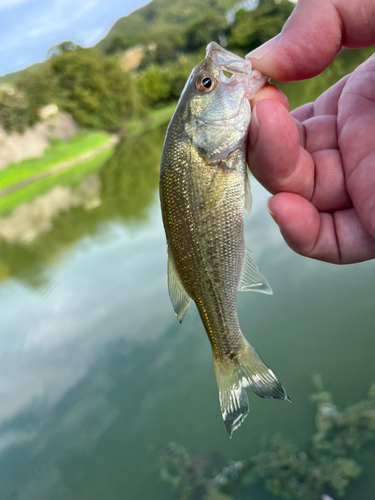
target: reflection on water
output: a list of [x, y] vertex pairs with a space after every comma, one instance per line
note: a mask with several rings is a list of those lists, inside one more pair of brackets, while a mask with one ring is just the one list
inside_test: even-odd
[[121, 142], [118, 146], [113, 156], [104, 166], [100, 174], [103, 187], [102, 192], [103, 210], [110, 219], [116, 214], [129, 226], [139, 227], [141, 223], [147, 220], [149, 206], [155, 197], [155, 190], [158, 184], [161, 149], [167, 126], [152, 130], [143, 135], [130, 138]]
[[128, 226], [137, 227], [147, 221], [149, 205], [155, 198], [155, 190], [157, 186], [161, 144], [165, 134], [165, 126], [141, 136], [134, 137], [123, 141], [117, 146], [113, 155], [103, 166], [98, 174], [93, 174], [82, 179], [78, 188], [56, 187], [49, 193], [17, 209], [8, 217], [0, 220], [0, 279], [12, 276], [33, 286], [39, 286], [46, 283], [46, 275], [48, 268], [59, 252], [69, 248], [85, 236], [99, 233], [101, 225], [111, 220], [120, 220]]
[[[374, 348], [375, 314], [374, 261], [342, 268], [304, 259], [287, 248], [265, 208], [267, 192], [253, 181], [254, 208], [251, 221], [246, 224], [245, 237], [256, 261], [274, 289], [274, 297], [257, 294], [238, 294], [239, 319], [244, 333], [278, 374], [293, 399], [291, 406], [250, 396], [251, 413], [232, 440], [228, 439], [218, 411], [209, 344], [194, 306], [180, 326], [175, 318], [166, 289], [166, 247], [157, 194], [158, 165], [165, 128], [122, 142], [97, 176], [100, 202], [93, 206], [76, 205], [53, 216], [51, 230], [41, 233], [27, 244], [0, 241], [0, 320], [0, 498], [36, 500], [167, 499], [172, 494], [168, 485], [159, 479], [159, 457], [172, 441], [201, 456], [218, 452], [227, 462], [242, 460], [259, 451], [261, 440], [279, 433], [305, 447], [314, 428], [314, 408], [309, 400], [312, 373], [319, 372], [339, 405], [345, 406], [366, 397], [367, 389], [375, 378]], [[374, 468], [373, 457], [364, 453], [365, 471], [344, 498], [371, 498], [375, 483], [369, 472]], [[269, 493], [259, 487], [252, 492], [254, 500], [269, 499]], [[234, 498], [249, 498], [240, 492]]]

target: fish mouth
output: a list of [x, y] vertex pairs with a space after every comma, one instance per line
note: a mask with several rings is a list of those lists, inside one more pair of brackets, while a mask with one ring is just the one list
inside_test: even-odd
[[[211, 42], [206, 49], [206, 59], [209, 59], [219, 71], [219, 80], [225, 84], [230, 84], [234, 81], [237, 81], [242, 87], [248, 100], [252, 98], [256, 92], [266, 84], [268, 77], [253, 69], [250, 61], [228, 51], [215, 42]], [[225, 76], [224, 72], [230, 73], [231, 77], [229, 78]]]
[[215, 42], [208, 43], [206, 50], [206, 59], [211, 59], [218, 69], [226, 71], [234, 74], [245, 75], [249, 75], [252, 70], [252, 66], [250, 61], [242, 58], [228, 51]]

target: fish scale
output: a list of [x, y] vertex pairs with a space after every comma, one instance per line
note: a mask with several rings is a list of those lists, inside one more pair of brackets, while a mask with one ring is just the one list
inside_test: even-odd
[[[241, 424], [249, 409], [245, 388], [249, 387], [261, 397], [288, 400], [285, 390], [242, 334], [237, 317], [236, 296], [238, 289], [272, 293], [268, 284], [245, 250], [243, 231], [245, 205], [249, 209], [246, 186], [248, 181], [246, 169], [246, 138], [250, 117], [249, 96], [261, 87], [267, 79], [251, 69], [250, 63], [212, 43], [208, 46], [206, 58], [193, 71], [181, 97], [168, 128], [162, 154], [160, 177], [160, 200], [168, 247], [168, 287], [176, 315], [181, 322], [191, 300], [195, 302], [212, 348], [214, 369], [221, 411], [229, 435]], [[236, 67], [231, 80], [222, 75], [222, 70], [229, 71]], [[202, 83], [212, 85], [208, 89]]]

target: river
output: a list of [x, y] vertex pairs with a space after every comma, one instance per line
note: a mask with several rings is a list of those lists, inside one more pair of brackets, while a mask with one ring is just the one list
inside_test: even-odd
[[[220, 416], [212, 367], [210, 347], [195, 307], [191, 306], [181, 326], [175, 317], [167, 292], [166, 270], [167, 256], [157, 191], [159, 157], [165, 131], [165, 126], [118, 144], [114, 156], [104, 164], [99, 173], [101, 203], [92, 209], [76, 205], [54, 217], [52, 227], [27, 243], [1, 241], [0, 252], [0, 498], [12, 500], [129, 500], [174, 498], [168, 484], [160, 478], [160, 460], [170, 443], [181, 445], [194, 454], [220, 453], [227, 461], [243, 459], [260, 450], [261, 442], [279, 433], [298, 442], [300, 447], [307, 447], [314, 429], [315, 409], [308, 396], [313, 392], [312, 376], [319, 372], [339, 407], [354, 403], [365, 397], [375, 374], [375, 261], [341, 267], [302, 258], [287, 247], [264, 205], [269, 194], [252, 178], [254, 205], [251, 220], [245, 222], [245, 239], [254, 259], [273, 288], [274, 296], [248, 293], [238, 294], [239, 319], [244, 333], [283, 382], [293, 403], [260, 399], [249, 393], [251, 412], [240, 429], [229, 439]], [[366, 468], [360, 479], [351, 485], [345, 498], [374, 498], [374, 478]], [[256, 500], [271, 499], [271, 495], [258, 487], [251, 498]]]

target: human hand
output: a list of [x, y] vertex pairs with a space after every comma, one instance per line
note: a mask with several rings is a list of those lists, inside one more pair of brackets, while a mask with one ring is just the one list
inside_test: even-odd
[[[257, 94], [253, 101], [253, 116], [250, 128], [248, 162], [254, 175], [274, 196], [269, 203], [269, 209], [289, 246], [300, 254], [333, 263], [342, 264], [364, 261], [375, 257], [375, 58], [371, 58], [324, 93], [314, 103], [303, 106], [288, 115], [286, 98], [274, 86], [268, 86]], [[268, 75], [281, 80], [300, 79], [318, 74], [329, 64], [343, 43], [347, 46], [361, 46], [375, 42], [375, 3], [366, 0], [362, 19], [349, 12], [351, 1], [300, 0], [295, 12], [269, 52], [260, 59], [251, 59], [254, 67]], [[300, 43], [296, 43], [296, 36], [302, 37]]]

